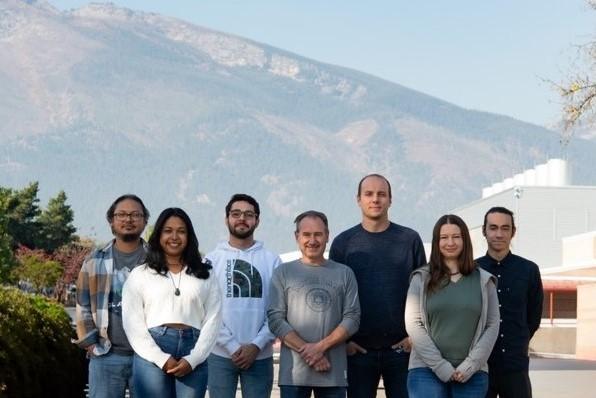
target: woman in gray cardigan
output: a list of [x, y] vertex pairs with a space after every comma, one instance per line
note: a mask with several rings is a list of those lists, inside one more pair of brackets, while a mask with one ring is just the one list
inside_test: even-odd
[[473, 260], [472, 244], [467, 226], [459, 216], [445, 215], [438, 220], [433, 229], [432, 250], [429, 264], [412, 272], [407, 298], [405, 316], [406, 328], [412, 340], [412, 350], [409, 363], [408, 390], [410, 398], [446, 397], [461, 398], [484, 397], [488, 388], [487, 361], [498, 335], [499, 311], [495, 277], [476, 266]]

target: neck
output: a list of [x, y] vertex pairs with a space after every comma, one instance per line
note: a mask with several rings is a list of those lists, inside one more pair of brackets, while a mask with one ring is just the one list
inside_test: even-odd
[[169, 271], [173, 273], [178, 273], [182, 270], [183, 266], [181, 257], [173, 257], [166, 255], [165, 256], [165, 260]]
[[300, 261], [304, 264], [306, 264], [312, 266], [320, 266], [324, 264], [325, 260], [325, 258], [323, 257], [311, 258], [303, 256]]
[[140, 238], [133, 241], [125, 241], [119, 238], [116, 238], [115, 241], [114, 245], [118, 251], [125, 253], [131, 253], [138, 249], [138, 248], [141, 244]]
[[487, 254], [492, 258], [498, 261], [500, 261], [504, 259], [509, 253], [510, 252], [509, 248], [505, 249], [506, 250], [499, 251], [491, 250], [490, 247], [487, 251]]
[[457, 260], [455, 259], [448, 259], [444, 261], [445, 264], [449, 270], [450, 274], [457, 274], [460, 272], [459, 268], [459, 264]]
[[255, 242], [255, 241], [252, 235], [249, 237], [242, 239], [230, 235], [229, 238], [228, 242], [230, 246], [239, 249], [244, 250], [250, 248]]
[[390, 225], [390, 221], [386, 217], [382, 217], [384, 218], [378, 219], [363, 218], [361, 224], [366, 231], [374, 233], [381, 232], [385, 231]]

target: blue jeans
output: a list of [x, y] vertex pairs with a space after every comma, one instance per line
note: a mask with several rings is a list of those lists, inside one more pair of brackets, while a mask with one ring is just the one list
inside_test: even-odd
[[484, 398], [488, 388], [488, 373], [481, 371], [477, 372], [465, 383], [461, 383], [453, 381], [449, 382], [442, 382], [434, 373], [430, 368], [417, 368], [410, 370], [408, 377], [408, 390], [411, 398]]
[[[207, 360], [200, 364], [188, 374], [180, 378], [167, 374], [155, 364], [146, 360], [135, 354], [133, 362], [133, 378], [135, 393], [140, 397], [174, 397], [179, 398], [204, 397], [206, 392], [208, 373]], [[161, 326], [148, 329], [150, 334], [162, 351], [169, 354], [177, 360], [189, 354], [199, 337], [200, 331], [194, 328], [182, 329], [171, 328], [166, 326]]]
[[369, 398], [376, 397], [377, 390], [380, 379], [382, 377], [387, 398], [408, 398], [407, 383], [408, 371], [409, 353], [401, 352], [397, 352], [392, 349], [378, 349], [380, 350], [368, 349], [366, 354], [358, 353], [348, 357], [348, 397], [353, 398]]
[[314, 398], [346, 398], [346, 387], [321, 387], [299, 386], [280, 385], [280, 398], [310, 398], [313, 391], [314, 393]]
[[233, 363], [231, 359], [211, 354], [208, 360], [209, 373], [208, 378], [208, 386], [210, 397], [219, 398], [234, 398], [236, 395], [238, 380], [240, 378], [242, 394], [242, 398], [268, 398], [271, 394], [273, 382], [273, 359], [272, 357], [254, 361], [250, 368], [244, 370], [239, 368]]
[[132, 370], [133, 356], [110, 353], [103, 355], [90, 357], [89, 366], [89, 398], [116, 398], [125, 396], [126, 387], [129, 387], [131, 398], [133, 395]]

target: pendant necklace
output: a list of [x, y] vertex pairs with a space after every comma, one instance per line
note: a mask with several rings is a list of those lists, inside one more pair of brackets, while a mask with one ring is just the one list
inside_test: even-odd
[[179, 275], [179, 277], [178, 286], [176, 286], [174, 279], [171, 272], [169, 271], [168, 270], [168, 275], [170, 276], [172, 283], [175, 289], [174, 292], [175, 295], [178, 296], [180, 295], [180, 290], [179, 288], [181, 284], [181, 280], [182, 270], [180, 270]]

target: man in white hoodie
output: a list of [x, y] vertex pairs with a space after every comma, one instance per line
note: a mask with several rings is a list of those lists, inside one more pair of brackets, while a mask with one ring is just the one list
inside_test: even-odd
[[265, 398], [270, 397], [273, 381], [273, 351], [272, 347], [275, 337], [269, 330], [266, 313], [268, 303], [270, 282], [273, 271], [280, 263], [279, 257], [264, 248], [263, 243], [254, 239], [254, 232], [259, 224], [260, 207], [257, 201], [251, 196], [244, 194], [234, 194], [225, 208], [226, 215], [225, 222], [229, 230], [229, 239], [218, 244], [215, 250], [207, 254], [206, 258], [212, 263], [223, 294], [222, 308], [223, 322], [216, 344], [208, 361], [209, 370], [208, 387], [210, 396], [217, 398], [235, 398], [239, 377], [243, 398]]

